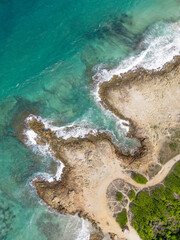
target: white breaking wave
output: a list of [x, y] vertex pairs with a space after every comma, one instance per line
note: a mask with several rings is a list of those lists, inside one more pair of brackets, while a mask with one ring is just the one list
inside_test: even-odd
[[86, 135], [91, 134], [95, 135], [97, 134], [97, 130], [95, 129], [89, 128], [85, 126], [81, 126], [74, 123], [70, 125], [59, 127], [53, 126], [51, 121], [42, 117], [31, 114], [27, 117], [25, 121], [26, 123], [26, 128], [24, 131], [24, 135], [26, 136], [25, 143], [30, 147], [32, 147], [33, 151], [44, 156], [49, 156], [54, 159], [57, 163], [57, 171], [55, 176], [53, 176], [47, 173], [38, 173], [35, 175], [43, 177], [46, 181], [53, 182], [55, 179], [60, 181], [62, 173], [63, 172], [64, 164], [55, 158], [49, 144], [41, 145], [37, 143], [38, 137], [38, 136], [33, 130], [28, 127], [28, 121], [35, 119], [42, 122], [44, 125], [46, 129], [51, 129], [51, 131], [55, 132], [57, 137], [60, 137], [66, 140], [72, 137], [77, 138], [85, 138]]
[[[109, 81], [115, 74], [119, 76], [123, 73], [125, 73], [130, 70], [134, 70], [139, 67], [142, 67], [149, 70], [162, 68], [165, 63], [171, 61], [175, 55], [180, 55], [180, 22], [168, 24], [168, 27], [164, 30], [164, 34], [160, 35], [157, 33], [160, 29], [164, 27], [165, 24], [161, 23], [160, 25], [156, 24], [152, 29], [141, 44], [145, 46], [145, 50], [140, 53], [139, 55], [133, 56], [121, 62], [118, 67], [111, 70], [102, 69], [102, 64], [96, 67], [97, 71], [93, 78], [97, 83], [95, 90], [93, 92], [96, 101], [99, 102], [101, 100], [98, 93], [99, 89], [99, 82]], [[56, 133], [57, 137], [61, 137], [65, 140], [72, 137], [78, 138], [84, 138], [88, 133], [97, 134], [97, 130], [83, 126], [74, 123], [70, 125], [61, 127], [57, 127], [53, 126], [51, 122], [38, 116], [31, 115], [25, 120], [28, 121], [34, 118], [44, 123], [45, 127], [50, 129]], [[64, 233], [62, 237], [65, 240], [69, 239], [70, 233], [73, 228], [72, 239], [74, 236], [76, 240], [89, 240], [90, 236], [90, 225], [88, 221], [81, 219], [76, 216], [72, 216], [72, 218], [69, 222], [64, 230]], [[52, 157], [52, 152], [48, 144], [41, 146], [37, 144], [37, 135], [32, 129], [27, 129], [23, 132], [26, 136], [26, 143], [28, 146], [32, 146], [34, 151], [37, 151], [44, 155], [48, 154]], [[52, 176], [47, 173], [38, 173], [35, 175], [40, 175], [46, 179], [47, 181], [51, 182], [55, 179], [60, 180], [64, 165], [57, 160], [58, 168], [56, 175]], [[128, 125], [127, 127], [122, 124], [128, 124], [128, 122], [118, 118], [112, 113], [101, 106], [106, 113], [112, 115], [116, 120], [116, 125], [117, 129], [125, 127], [124, 128], [127, 133], [129, 129]], [[103, 239], [109, 239], [109, 236], [107, 236]], [[157, 37], [153, 36], [157, 35]]]
[[[47, 181], [52, 182], [55, 180], [59, 181], [63, 172], [64, 164], [55, 158], [49, 144], [45, 143], [47, 144], [43, 145], [37, 144], [37, 140], [38, 136], [33, 130], [28, 127], [28, 121], [33, 119], [34, 118], [38, 119], [40, 118], [33, 115], [30, 115], [26, 120], [26, 127], [27, 127], [24, 131], [24, 135], [26, 136], [25, 143], [27, 145], [30, 147], [32, 147], [32, 149], [34, 152], [39, 154], [43, 156], [49, 156], [56, 161], [57, 165], [57, 171], [55, 175], [55, 176], [51, 174], [44, 172], [43, 173], [41, 172], [35, 174], [37, 175], [32, 178], [36, 178], [36, 176], [40, 176]], [[47, 126], [47, 121], [45, 121], [46, 123]]]
[[[144, 40], [140, 44], [146, 49], [142, 51], [137, 55], [132, 56], [120, 62], [120, 63], [116, 68], [109, 70], [103, 68], [104, 64], [100, 64], [94, 67], [94, 71], [96, 68], [97, 73], [93, 76], [93, 80], [97, 83], [96, 84], [92, 92], [93, 97], [97, 103], [100, 103], [101, 99], [99, 95], [99, 84], [106, 81], [110, 81], [114, 75], [121, 76], [121, 74], [125, 73], [131, 70], [134, 70], [138, 68], [142, 67], [148, 70], [159, 69], [163, 67], [165, 63], [172, 61], [173, 57], [180, 54], [180, 21], [174, 23], [169, 23], [169, 24], [161, 22], [154, 25], [148, 33], [144, 36]], [[129, 126], [124, 125], [130, 125], [128, 121], [121, 120], [114, 115], [114, 114], [107, 110], [100, 104], [103, 110], [104, 111], [116, 118], [116, 125], [117, 129], [124, 129], [126, 133], [129, 131]]]
[[51, 175], [52, 174], [44, 173], [38, 174], [38, 176], [42, 176], [45, 180], [49, 182], [53, 182], [55, 180], [59, 181], [61, 180], [61, 176], [63, 172], [64, 167], [65, 167], [63, 163], [58, 160], [56, 160], [57, 164], [57, 170], [55, 176]]
[[[97, 129], [90, 128], [85, 126], [79, 125], [75, 122], [71, 124], [64, 126], [61, 127], [53, 126], [51, 121], [47, 119], [39, 117], [41, 116], [36, 116], [31, 114], [26, 118], [26, 122], [27, 122], [35, 118], [36, 119], [39, 121], [41, 121], [44, 125], [46, 129], [51, 129], [51, 131], [55, 132], [57, 137], [62, 138], [65, 140], [66, 140], [72, 137], [77, 138], [85, 138], [86, 135], [91, 134], [96, 135], [97, 133]], [[38, 136], [36, 135], [35, 137], [35, 133], [29, 132], [25, 135], [29, 134], [28, 138], [31, 142], [31, 144], [34, 144], [34, 139]], [[31, 129], [30, 131], [32, 131]]]
[[82, 219], [82, 223], [81, 227], [78, 232], [78, 236], [77, 236], [76, 240], [89, 240], [90, 236], [89, 222], [86, 220]]
[[46, 143], [45, 145], [41, 145], [37, 144], [37, 137], [38, 137], [36, 133], [33, 130], [29, 129], [25, 129], [24, 132], [23, 132], [26, 137], [26, 139], [24, 141], [27, 146], [32, 147], [33, 151], [42, 155], [50, 155], [53, 159], [52, 152], [50, 149], [50, 148], [49, 144]]
[[[146, 49], [137, 55], [131, 57], [124, 60], [115, 68], [110, 70], [102, 69], [102, 64], [96, 66], [97, 72], [93, 77], [94, 81], [97, 81], [98, 85], [101, 82], [108, 81], [115, 75], [119, 76], [124, 73], [128, 72], [130, 70], [134, 70], [140, 67], [150, 70], [157, 69], [161, 69], [164, 65], [166, 63], [171, 61], [175, 55], [180, 55], [180, 21], [173, 23], [164, 23], [162, 22], [154, 25], [150, 31], [144, 36], [144, 40], [140, 43]], [[99, 100], [98, 96], [95, 97]]]
[[91, 223], [86, 220], [83, 219], [76, 215], [72, 216], [73, 215], [69, 216], [68, 221], [65, 225], [63, 229], [63, 234], [62, 232], [61, 239], [63, 240], [67, 240], [71, 239], [78, 240], [89, 240], [90, 236], [90, 233], [93, 228], [92, 227]]
[[76, 138], [84, 138], [86, 135], [91, 134], [95, 135], [97, 134], [97, 130], [95, 129], [91, 129], [87, 127], [83, 126], [78, 126], [73, 124], [71, 125], [60, 127], [59, 128], [56, 132], [57, 137], [61, 137], [66, 140], [69, 138], [73, 137]]
[[33, 174], [32, 178], [30, 182], [29, 180], [31, 187], [33, 186], [31, 182], [31, 181], [39, 178], [39, 177], [45, 180], [45, 181], [52, 182], [56, 180], [56, 181], [60, 181], [61, 180], [61, 176], [63, 172], [64, 167], [65, 167], [63, 163], [58, 160], [56, 160], [57, 164], [57, 170], [55, 175], [50, 174], [46, 172], [37, 172], [34, 176]]
[[25, 132], [23, 132], [26, 137], [26, 139], [24, 141], [26, 145], [33, 148], [33, 151], [42, 155], [51, 155], [49, 156], [53, 157], [52, 155], [52, 151], [50, 151], [50, 147], [49, 144], [46, 143], [45, 145], [41, 145], [37, 144], [37, 140], [38, 136], [34, 131], [28, 128], [23, 131]]
[[[108, 81], [115, 75], [119, 76], [123, 73], [125, 73], [130, 70], [134, 70], [140, 67], [151, 70], [152, 69], [159, 69], [163, 67], [165, 63], [171, 61], [175, 55], [180, 55], [180, 21], [179, 21], [175, 23], [163, 23], [163, 22], [155, 24], [149, 31], [144, 34], [144, 39], [140, 44], [145, 50], [141, 51], [138, 55], [132, 56], [120, 62], [120, 63], [116, 68], [109, 70], [102, 68], [103, 64], [96, 66], [97, 73], [93, 77], [94, 81], [97, 83], [95, 88], [92, 93], [97, 103], [99, 103], [101, 100], [98, 93], [99, 91], [99, 85], [101, 82]], [[83, 125], [79, 123], [75, 122], [69, 125], [60, 127], [53, 126], [52, 122], [50, 120], [39, 117], [41, 116], [30, 115], [26, 120], [27, 123], [31, 119], [35, 118], [39, 121], [44, 122], [45, 128], [50, 129], [56, 133], [57, 137], [60, 137], [66, 140], [72, 137], [77, 138], [85, 138], [89, 133], [95, 135], [99, 132], [97, 130]], [[30, 129], [26, 129], [24, 133], [25, 133], [26, 137], [26, 144], [33, 147], [34, 151], [37, 151], [44, 155], [50, 154], [52, 158], [52, 153], [48, 144], [42, 146], [37, 144], [37, 134]], [[117, 131], [119, 128], [119, 133], [121, 136], [123, 128], [125, 135], [129, 130], [129, 122], [118, 118], [113, 113], [109, 111], [104, 109], [103, 105], [100, 105], [102, 109], [107, 115], [111, 115], [115, 119]]]
[[36, 139], [37, 139], [37, 135], [33, 130], [29, 129], [27, 130], [24, 131], [24, 132], [27, 138], [26, 144], [29, 145], [36, 145], [37, 144]]

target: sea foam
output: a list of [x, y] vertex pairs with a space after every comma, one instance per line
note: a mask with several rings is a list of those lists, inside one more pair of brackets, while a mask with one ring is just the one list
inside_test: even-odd
[[59, 180], [61, 179], [62, 171], [63, 173], [64, 164], [54, 157], [54, 154], [49, 144], [41, 145], [37, 143], [37, 140], [38, 136], [33, 130], [29, 128], [28, 123], [30, 121], [34, 119], [41, 121], [44, 125], [46, 129], [51, 129], [51, 131], [55, 132], [57, 137], [62, 138], [66, 140], [72, 137], [77, 138], [85, 138], [86, 135], [91, 134], [96, 135], [98, 130], [84, 126], [79, 125], [75, 122], [69, 125], [60, 127], [53, 126], [52, 121], [32, 114], [27, 117], [25, 121], [26, 123], [26, 129], [24, 130], [25, 140], [24, 140], [26, 145], [30, 147], [31, 147], [34, 152], [44, 156], [49, 156], [54, 159], [57, 163], [57, 171], [55, 177], [50, 174], [43, 172], [45, 173], [38, 173], [33, 177], [40, 176], [47, 181], [51, 182], [55, 180], [53, 179]]
[[[96, 135], [97, 133], [97, 129], [91, 128], [87, 126], [83, 126], [78, 124], [77, 122], [72, 122], [74, 123], [64, 126], [60, 127], [54, 126], [53, 125], [52, 121], [42, 117], [31, 114], [26, 119], [26, 123], [31, 120], [33, 119], [37, 119], [37, 120], [42, 122], [44, 125], [46, 129], [51, 129], [51, 131], [55, 132], [57, 137], [62, 138], [65, 140], [66, 140], [72, 137], [77, 138], [85, 138], [86, 135], [91, 134]], [[36, 133], [32, 133], [32, 130], [29, 130], [26, 134], [26, 135], [31, 142], [31, 144], [34, 144], [34, 138], [36, 138], [38, 136], [34, 134]]]
[[149, 29], [143, 36], [143, 41], [139, 44], [144, 50], [137, 54], [121, 61], [117, 67], [110, 70], [103, 68], [104, 64], [102, 63], [94, 67], [95, 74], [94, 74], [93, 78], [95, 85], [91, 93], [97, 103], [101, 106], [102, 110], [116, 119], [116, 128], [124, 129], [126, 134], [129, 130], [129, 122], [118, 118], [111, 112], [103, 107], [101, 103], [101, 99], [99, 95], [99, 85], [103, 82], [110, 81], [114, 75], [121, 76], [121, 74], [125, 73], [131, 70], [133, 71], [139, 68], [144, 68], [148, 70], [154, 70], [152, 69], [160, 70], [164, 65], [164, 64], [173, 60], [173, 57], [180, 54], [180, 21], [173, 23], [161, 22], [156, 24]]
[[[26, 128], [24, 131], [25, 139], [24, 141], [26, 145], [32, 148], [33, 152], [34, 152], [41, 155], [46, 157], [47, 156], [53, 159], [57, 164], [57, 171], [55, 175], [50, 174], [45, 172], [41, 172], [35, 173], [37, 174], [33, 176], [33, 179], [37, 177], [37, 176], [41, 176], [45, 181], [53, 182], [55, 180], [59, 181], [63, 172], [64, 164], [54, 157], [54, 155], [52, 149], [51, 149], [49, 144], [45, 143], [47, 144], [43, 145], [37, 144], [37, 135], [33, 130], [28, 127], [28, 121], [33, 120], [31, 119], [35, 118], [38, 120], [44, 120], [40, 117], [38, 117], [34, 115], [30, 115], [26, 118], [25, 123], [26, 121]], [[45, 119], [43, 122], [47, 128], [49, 125], [49, 124], [48, 120]]]
[[[99, 96], [99, 84], [102, 82], [108, 81], [115, 75], [122, 76], [120, 75], [127, 72], [130, 70], [135, 70], [138, 68], [142, 67], [149, 70], [156, 69], [161, 69], [164, 65], [166, 63], [172, 60], [175, 55], [179, 55], [180, 51], [180, 21], [174, 23], [167, 23], [162, 22], [158, 23], [153, 26], [143, 35], [143, 39], [139, 46], [144, 49], [140, 53], [123, 60], [116, 68], [109, 70], [103, 68], [104, 64], [100, 64], [95, 67], [96, 72], [93, 78], [96, 83], [92, 93], [96, 102], [99, 104], [101, 100]], [[57, 137], [60, 137], [66, 140], [71, 137], [80, 138], [85, 138], [89, 134], [97, 135], [98, 131], [96, 129], [85, 126], [75, 122], [71, 124], [65, 126], [59, 127], [53, 126], [53, 124], [50, 120], [33, 115], [28, 115], [30, 116], [26, 119], [26, 123], [34, 118], [44, 123], [46, 129], [50, 129], [56, 133]], [[24, 132], [26, 136], [26, 144], [33, 147], [33, 150], [38, 152], [44, 155], [49, 154], [53, 158], [53, 154], [48, 143], [44, 146], [38, 145], [36, 140], [38, 135], [31, 129], [27, 128]], [[102, 111], [105, 111], [107, 115], [111, 115], [111, 117], [115, 118], [116, 128], [122, 130], [123, 128], [125, 135], [129, 130], [129, 122], [125, 120], [120, 119], [111, 112], [109, 110], [105, 110], [103, 106], [100, 104]], [[59, 179], [62, 172], [64, 166], [60, 164], [55, 178]], [[44, 176], [44, 177], [49, 179], [49, 181], [53, 181], [54, 177]]]
[[[109, 70], [102, 68], [103, 64], [100, 64], [95, 67], [96, 71], [95, 75], [93, 76], [93, 80], [99, 85], [100, 82], [108, 81], [115, 75], [119, 76], [124, 73], [128, 72], [130, 70], [134, 70], [140, 67], [142, 67], [149, 70], [158, 69], [160, 70], [166, 62], [172, 61], [173, 57], [180, 54], [180, 21], [173, 23], [161, 22], [156, 24], [149, 29], [143, 36], [143, 41], [138, 45], [145, 49], [138, 54], [130, 57], [121, 61], [119, 65], [115, 68]], [[98, 101], [99, 97], [95, 95]]]

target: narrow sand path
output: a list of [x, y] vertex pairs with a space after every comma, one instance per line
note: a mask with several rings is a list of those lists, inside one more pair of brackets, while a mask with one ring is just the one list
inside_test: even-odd
[[64, 179], [60, 182], [56, 181], [52, 182], [35, 182], [39, 196], [49, 205], [63, 213], [72, 214], [76, 212], [80, 212], [82, 216], [91, 220], [99, 226], [104, 234], [108, 233], [112, 233], [117, 236], [116, 240], [126, 239], [131, 240], [140, 239], [137, 233], [129, 223], [129, 231], [125, 231], [123, 232], [113, 215], [113, 213], [108, 206], [107, 197], [107, 190], [109, 185], [115, 180], [120, 179], [127, 183], [128, 183], [137, 188], [139, 191], [147, 187], [153, 186], [163, 181], [175, 163], [180, 160], [180, 154], [173, 158], [163, 166], [160, 172], [146, 184], [138, 184], [133, 180], [127, 170], [122, 167], [121, 160], [117, 155], [115, 147], [107, 137], [106, 135], [95, 137], [92, 139], [86, 139], [75, 141], [71, 139], [66, 142], [59, 138], [49, 129], [47, 130], [42, 123], [35, 119], [30, 122], [31, 129], [35, 131], [39, 136], [41, 142], [49, 143], [52, 150], [56, 153], [55, 157], [63, 160], [66, 165], [72, 168], [62, 176]]
[[[147, 187], [150, 187], [156, 185], [160, 183], [164, 180], [171, 170], [175, 163], [176, 164], [179, 160], [180, 162], [180, 154], [178, 155], [170, 160], [170, 161], [165, 164], [159, 172], [154, 178], [147, 182], [147, 184], [143, 185], [143, 186], [139, 184], [137, 185], [136, 183], [136, 187], [137, 186], [141, 188], [141, 190]], [[125, 230], [124, 235], [127, 239], [128, 240], [139, 240], [141, 239], [135, 230], [132, 226], [128, 225], [129, 229], [129, 231], [126, 231]]]
[[146, 185], [143, 186], [143, 188], [153, 186], [163, 181], [168, 174], [171, 169], [174, 165], [176, 163], [179, 161], [180, 161], [180, 154], [170, 160], [165, 164], [164, 164], [162, 168], [156, 176], [149, 181], [148, 181]]
[[129, 230], [122, 231], [115, 219], [112, 215], [112, 213], [108, 207], [106, 193], [109, 184], [113, 181], [117, 179], [121, 179], [128, 183], [129, 183], [134, 186], [139, 188], [139, 190], [141, 190], [147, 187], [149, 187], [153, 186], [162, 182], [168, 174], [176, 162], [180, 161], [180, 155], [177, 155], [177, 156], [173, 158], [163, 166], [160, 172], [152, 179], [146, 184], [139, 184], [134, 181], [120, 166], [114, 165], [114, 167], [111, 166], [110, 170], [111, 174], [107, 174], [107, 178], [103, 179], [102, 184], [100, 182], [94, 192], [96, 194], [90, 194], [88, 201], [91, 206], [92, 206], [91, 211], [90, 209], [92, 215], [96, 216], [96, 221], [100, 222], [100, 226], [104, 233], [111, 232], [115, 233], [116, 235], [120, 237], [119, 239], [135, 240], [139, 240], [141, 239], [133, 227], [128, 224]]

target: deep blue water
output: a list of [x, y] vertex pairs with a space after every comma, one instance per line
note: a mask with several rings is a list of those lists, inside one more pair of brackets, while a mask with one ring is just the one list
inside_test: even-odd
[[85, 240], [84, 235], [78, 236], [81, 231], [83, 223], [79, 220], [52, 212], [45, 206], [39, 202], [39, 198], [30, 183], [34, 176], [46, 172], [52, 174], [56, 171], [56, 164], [50, 157], [41, 155], [25, 145], [20, 139], [19, 132], [23, 124], [23, 118], [24, 114], [32, 113], [51, 120], [58, 126], [66, 125], [74, 122], [98, 129], [111, 131], [115, 136], [119, 144], [130, 146], [134, 144], [124, 137], [117, 125], [115, 119], [102, 110], [95, 100], [92, 94], [92, 77], [98, 70], [103, 68], [107, 69], [116, 68], [125, 59], [136, 56], [149, 47], [152, 42], [157, 40], [158, 43], [153, 45], [146, 57], [146, 66], [152, 63], [147, 59], [152, 59], [154, 55], [158, 57], [162, 54], [160, 50], [161, 43], [158, 39], [164, 39], [163, 50], [167, 45], [167, 52], [171, 53], [175, 48], [173, 40], [179, 35], [180, 0], [83, 0], [76, 1], [72, 0], [0, 0], [0, 7], [0, 240], [73, 240], [78, 239]]

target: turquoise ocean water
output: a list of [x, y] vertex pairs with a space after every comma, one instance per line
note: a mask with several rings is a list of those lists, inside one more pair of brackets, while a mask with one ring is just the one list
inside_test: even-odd
[[45, 173], [56, 174], [56, 164], [48, 155], [44, 155], [33, 148], [27, 146], [20, 140], [18, 132], [22, 125], [22, 115], [29, 113], [33, 113], [54, 122], [58, 127], [70, 124], [77, 124], [111, 132], [118, 143], [129, 148], [133, 147], [134, 143], [125, 138], [115, 118], [101, 108], [97, 101], [97, 96], [92, 85], [92, 79], [94, 75], [101, 81], [108, 80], [110, 76], [132, 66], [136, 63], [147, 68], [159, 67], [174, 55], [179, 53], [180, 45], [180, 0], [175, 0], [60, 0], [0, 0], [0, 7], [0, 240], [88, 240], [88, 224], [77, 217], [63, 216], [47, 208], [39, 199], [31, 183], [34, 176]]

